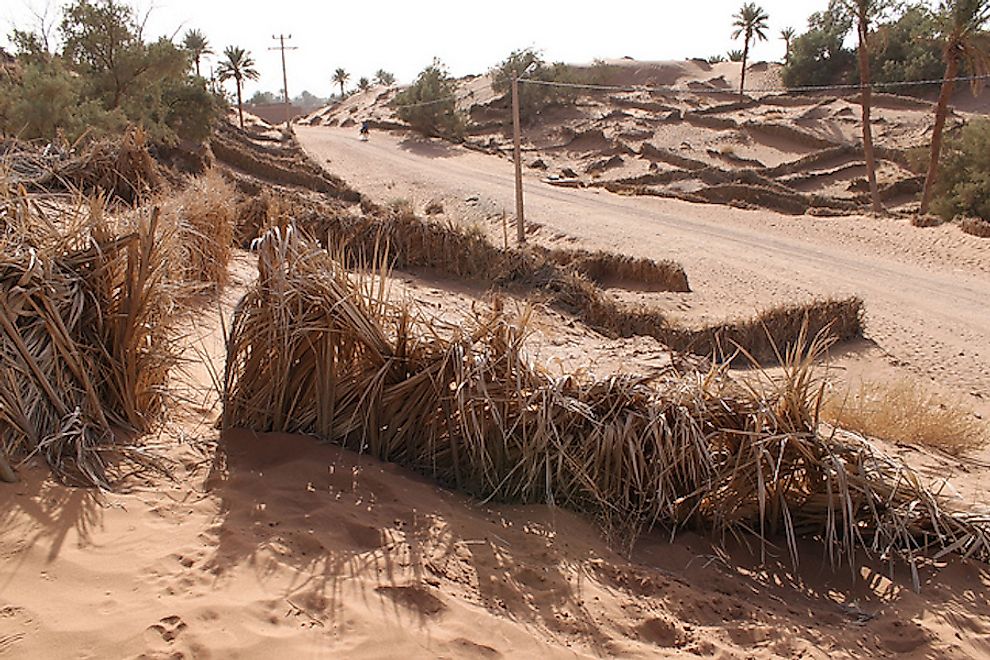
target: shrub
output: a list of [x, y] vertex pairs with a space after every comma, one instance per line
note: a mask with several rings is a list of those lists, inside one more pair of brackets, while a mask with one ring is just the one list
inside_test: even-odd
[[[494, 68], [492, 76], [492, 90], [498, 95], [507, 95], [511, 93], [512, 74], [521, 75], [534, 63], [534, 68], [525, 78], [529, 80], [574, 84], [606, 84], [612, 67], [603, 60], [595, 60], [591, 67], [578, 67], [561, 63], [547, 64], [539, 52], [531, 48], [513, 51], [508, 58]], [[579, 90], [572, 88], [523, 83], [519, 85], [520, 109], [523, 122], [530, 120], [549, 106], [573, 101], [580, 94]]]
[[416, 130], [427, 135], [461, 139], [464, 133], [464, 120], [456, 107], [456, 98], [457, 82], [449, 76], [447, 69], [437, 58], [429, 66], [423, 70], [412, 85], [397, 95], [392, 102], [398, 117]]
[[990, 120], [981, 119], [964, 126], [959, 134], [946, 142], [942, 152], [942, 160], [932, 209], [939, 215], [948, 220], [957, 216], [975, 217], [990, 222]]

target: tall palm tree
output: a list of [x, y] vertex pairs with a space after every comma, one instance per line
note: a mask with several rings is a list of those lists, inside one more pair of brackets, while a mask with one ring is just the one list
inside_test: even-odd
[[[943, 26], [941, 32], [944, 39], [943, 54], [946, 68], [936, 107], [930, 157], [921, 204], [921, 213], [927, 213], [930, 207], [937, 178], [939, 161], [949, 102], [955, 88], [955, 81], [964, 63], [972, 76], [984, 76], [990, 73], [990, 55], [980, 42], [982, 29], [990, 19], [990, 0], [941, 0], [939, 16]], [[973, 92], [977, 95], [982, 88], [983, 79], [973, 80]]]
[[236, 86], [239, 120], [240, 127], [243, 131], [244, 126], [242, 93], [242, 88], [244, 80], [258, 80], [260, 75], [255, 68], [255, 62], [248, 52], [242, 48], [234, 46], [228, 46], [223, 53], [225, 59], [220, 62], [217, 71], [218, 81], [223, 82], [231, 79], [235, 80]]
[[345, 84], [350, 80], [350, 75], [342, 68], [338, 68], [334, 73], [332, 80], [335, 83], [339, 84], [341, 97], [343, 97], [345, 92], [344, 93]]
[[374, 75], [374, 79], [375, 83], [386, 87], [389, 87], [394, 84], [396, 80], [393, 74], [380, 68]]
[[768, 22], [769, 18], [765, 11], [754, 3], [749, 2], [744, 4], [740, 10], [733, 18], [735, 19], [733, 25], [736, 29], [733, 33], [732, 38], [737, 40], [740, 36], [744, 36], [744, 44], [742, 62], [742, 73], [740, 85], [740, 96], [744, 94], [745, 86], [746, 68], [750, 45], [753, 40], [767, 41]]
[[191, 55], [195, 64], [195, 68], [197, 77], [201, 77], [200, 64], [203, 57], [209, 54], [213, 54], [207, 39], [203, 33], [196, 29], [191, 29], [186, 32], [183, 41], [183, 46]]
[[859, 68], [862, 116], [862, 134], [868, 181], [873, 211], [877, 213], [882, 212], [882, 205], [879, 194], [876, 172], [876, 163], [872, 132], [872, 94], [869, 47], [870, 27], [871, 21], [892, 5], [892, 0], [845, 0], [846, 7], [851, 11], [855, 19], [858, 38], [858, 64]]
[[787, 27], [780, 31], [780, 38], [785, 41], [785, 63], [790, 63], [791, 47], [793, 40], [796, 35], [796, 30], [792, 27]]

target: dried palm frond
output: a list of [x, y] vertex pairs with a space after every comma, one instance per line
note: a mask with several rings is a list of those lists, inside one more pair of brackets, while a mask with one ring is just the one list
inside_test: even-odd
[[114, 440], [118, 431], [146, 431], [162, 411], [167, 375], [176, 355], [169, 329], [173, 308], [173, 284], [168, 276], [168, 264], [175, 256], [176, 236], [160, 221], [157, 209], [123, 218], [107, 217], [100, 201], [63, 201], [47, 209], [21, 190], [0, 186], [0, 375], [0, 435], [3, 451], [13, 460], [39, 454], [62, 476], [87, 485], [107, 486], [106, 453], [120, 447]]
[[820, 538], [834, 562], [853, 562], [857, 549], [914, 562], [919, 556], [953, 552], [989, 558], [990, 518], [954, 510], [914, 472], [857, 437], [820, 434], [818, 418], [822, 389], [812, 366], [828, 342], [827, 335], [802, 335], [780, 359], [786, 375], [758, 388], [729, 379], [723, 368], [654, 380], [624, 376], [596, 379], [581, 375], [553, 376], [529, 360], [524, 350], [528, 313], [508, 314], [498, 305], [466, 326], [447, 326], [417, 317], [411, 306], [390, 304], [382, 282], [352, 276], [328, 253], [290, 227], [271, 229], [259, 246], [259, 281], [238, 306], [229, 337], [222, 426], [309, 434], [412, 468], [479, 497], [520, 502], [550, 502], [637, 529], [659, 525], [675, 530], [685, 526], [713, 529], [717, 535], [785, 536], [796, 562], [798, 537]]

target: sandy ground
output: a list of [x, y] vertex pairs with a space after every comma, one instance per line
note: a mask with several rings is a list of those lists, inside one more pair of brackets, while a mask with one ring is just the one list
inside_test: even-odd
[[[577, 190], [551, 186], [526, 172], [526, 201], [532, 241], [603, 249], [658, 259], [674, 259], [684, 265], [694, 292], [687, 294], [630, 294], [647, 303], [659, 305], [687, 323], [739, 317], [778, 303], [824, 296], [860, 295], [866, 302], [870, 354], [971, 397], [975, 406], [990, 396], [990, 295], [990, 242], [964, 234], [952, 226], [918, 230], [903, 220], [857, 216], [834, 218], [795, 216], [652, 198], [620, 196], [597, 190]], [[512, 164], [498, 158], [403, 134], [376, 133], [368, 144], [357, 141], [354, 130], [298, 127], [299, 140], [311, 155], [377, 201], [410, 200], [420, 212], [429, 201], [442, 201], [446, 218], [480, 224], [498, 241], [502, 241], [501, 213], [514, 214]]]

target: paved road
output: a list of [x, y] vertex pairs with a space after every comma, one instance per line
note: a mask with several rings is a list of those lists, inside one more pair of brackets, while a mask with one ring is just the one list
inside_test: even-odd
[[[618, 196], [602, 191], [552, 187], [528, 172], [526, 183], [527, 216], [541, 226], [534, 239], [548, 242], [575, 241], [580, 245], [657, 258], [671, 258], [683, 263], [695, 292], [684, 296], [665, 296], [666, 303], [691, 317], [711, 319], [742, 314], [779, 302], [816, 296], [858, 294], [866, 300], [869, 334], [884, 350], [929, 375], [961, 389], [990, 392], [990, 242], [965, 236], [954, 227], [921, 230], [890, 219], [796, 217], [650, 198]], [[479, 209], [513, 209], [513, 173], [510, 161], [442, 144], [380, 133], [362, 144], [351, 130], [299, 127], [299, 138], [309, 153], [364, 192], [383, 202], [401, 197], [423, 202], [432, 198], [443, 199], [449, 215], [477, 213]], [[479, 202], [464, 203], [466, 198], [478, 196]]]

